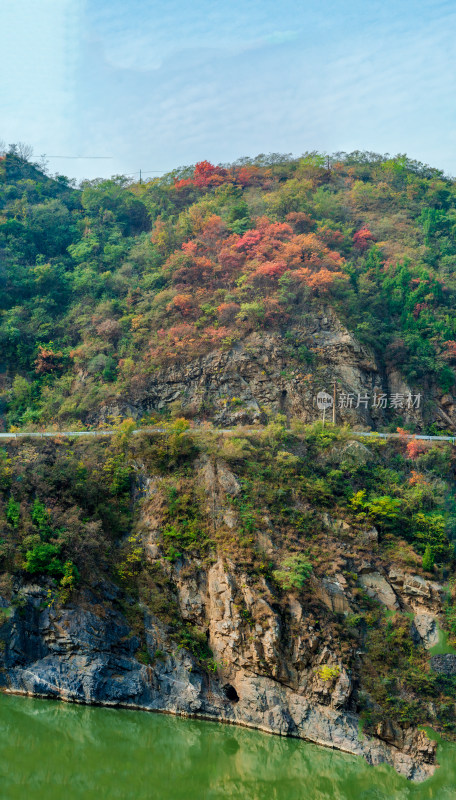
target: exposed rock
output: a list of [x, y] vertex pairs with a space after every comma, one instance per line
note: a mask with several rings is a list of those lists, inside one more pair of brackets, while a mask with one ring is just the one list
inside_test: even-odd
[[257, 539], [259, 547], [266, 555], [271, 556], [274, 554], [276, 548], [275, 548], [272, 540], [270, 536], [264, 531], [259, 531], [257, 534]]
[[227, 465], [222, 460], [217, 460], [217, 477], [220, 488], [228, 495], [233, 496], [239, 495], [241, 488], [239, 482], [233, 473], [229, 469]]
[[317, 597], [332, 611], [337, 614], [348, 614], [351, 610], [350, 605], [340, 581], [336, 580], [332, 580], [324, 578], [319, 585], [316, 586], [315, 592]]
[[420, 612], [415, 615], [411, 632], [416, 631], [419, 640], [428, 650], [437, 644], [439, 639], [439, 633], [437, 621], [435, 619], [432, 615], [424, 612]]
[[456, 675], [456, 654], [446, 654], [442, 655], [436, 655], [431, 658], [430, 663], [432, 668], [435, 672], [450, 676], [452, 675]]
[[[295, 329], [296, 337], [306, 341], [309, 348], [319, 351], [319, 367], [312, 381], [302, 379], [310, 374], [308, 365], [301, 367], [293, 360], [290, 370], [289, 346], [278, 333], [252, 332], [228, 351], [213, 351], [188, 363], [176, 363], [152, 374], [141, 388], [130, 390], [130, 396], [105, 406], [90, 421], [107, 420], [113, 413], [137, 418], [153, 411], [163, 411], [173, 402], [179, 402], [183, 411], [200, 420], [208, 416], [219, 426], [250, 423], [263, 420], [265, 411], [273, 414], [279, 412], [299, 417], [308, 422], [320, 419], [320, 413], [316, 405], [316, 396], [324, 381], [329, 388], [333, 380], [355, 396], [372, 392], [374, 388], [384, 392], [374, 354], [359, 343], [344, 326], [331, 307], [308, 311], [305, 327]], [[382, 409], [348, 408], [337, 408], [337, 421], [372, 426], [385, 420]], [[235, 396], [237, 403], [230, 402]]]
[[[151, 667], [139, 663], [136, 656], [139, 644], [122, 615], [116, 609], [86, 602], [84, 606], [56, 609], [46, 606], [47, 591], [36, 586], [22, 587], [22, 609], [16, 609], [0, 631], [6, 648], [0, 652], [0, 684], [6, 691], [58, 698], [70, 701], [126, 706], [233, 722], [284, 735], [291, 735], [363, 756], [372, 764], [388, 763], [408, 778], [421, 780], [432, 773], [436, 749], [415, 730], [406, 734], [386, 723], [376, 739], [358, 735], [358, 718], [350, 709], [353, 686], [349, 672], [307, 627], [302, 606], [296, 598], [290, 598], [290, 613], [300, 628], [291, 657], [283, 650], [281, 620], [268, 601], [268, 589], [264, 581], [261, 596], [249, 586], [248, 578], [219, 560], [207, 571], [190, 572], [180, 564], [174, 568], [182, 616], [200, 628], [208, 618], [210, 644], [219, 667], [216, 675], [208, 677], [188, 652], [175, 646], [158, 620], [144, 609], [145, 636], [149, 653], [161, 652]], [[327, 582], [326, 587], [333, 598], [344, 598], [341, 583]], [[328, 680], [320, 669], [325, 665], [333, 667]]]
[[[49, 606], [47, 590], [34, 585], [15, 586], [15, 605], [6, 600], [9, 614], [0, 628], [0, 685], [7, 691], [51, 697], [72, 701], [133, 707], [232, 722], [283, 735], [291, 735], [363, 756], [372, 764], [388, 763], [406, 777], [421, 780], [433, 773], [436, 747], [417, 729], [405, 730], [386, 718], [377, 730], [377, 737], [359, 736], [355, 645], [349, 662], [332, 634], [312, 614], [312, 607], [298, 592], [281, 605], [264, 576], [251, 574], [220, 556], [214, 564], [193, 558], [166, 564], [166, 575], [172, 583], [180, 625], [190, 626], [208, 640], [217, 669], [209, 672], [151, 611], [130, 601], [137, 631], [144, 627], [141, 635], [132, 631], [128, 607], [121, 612], [119, 588], [103, 583], [93, 589], [99, 596], [84, 596], [79, 604], [63, 608]], [[405, 593], [421, 602], [415, 628], [424, 641], [433, 639], [432, 612], [425, 603], [437, 603], [441, 586], [398, 571], [393, 574], [398, 594], [376, 567], [378, 556], [353, 563], [348, 537], [337, 537], [340, 532], [350, 533], [344, 521], [327, 516], [326, 523], [336, 542], [330, 576], [308, 578], [312, 602], [318, 598], [335, 615], [350, 613], [351, 590], [345, 569], [356, 571], [365, 590], [387, 607], [397, 609]], [[207, 492], [207, 511], [216, 527], [226, 525], [226, 515], [232, 508], [228, 498], [239, 491], [239, 481], [224, 461], [207, 459], [199, 462], [198, 479]], [[161, 479], [145, 482], [141, 512], [141, 528], [148, 560], [160, 557]], [[274, 552], [275, 531], [265, 514], [264, 529], [257, 542], [265, 552]], [[331, 618], [320, 606], [318, 617]]]
[[175, 581], [179, 599], [179, 604], [182, 616], [185, 621], [190, 621], [197, 624], [203, 625], [205, 620], [205, 611], [204, 596], [206, 589], [205, 571], [201, 570], [193, 570], [191, 575], [186, 574], [184, 577], [182, 566], [178, 564], [175, 571]]
[[391, 720], [383, 720], [377, 725], [376, 732], [378, 737], [392, 744], [397, 747], [403, 746], [404, 736], [402, 729]]
[[353, 687], [351, 678], [348, 672], [342, 667], [340, 673], [332, 692], [331, 701], [331, 706], [336, 709], [340, 709], [346, 707], [348, 701], [352, 693]]
[[440, 398], [440, 402], [444, 407], [446, 409], [453, 406], [455, 402], [453, 396], [448, 393], [447, 393]]
[[373, 459], [372, 452], [365, 445], [360, 442], [355, 440], [351, 440], [338, 447], [338, 454], [342, 462], [347, 462], [355, 464], [366, 464]]
[[323, 512], [321, 515], [321, 519], [325, 526], [336, 534], [347, 533], [352, 530], [351, 526], [344, 520], [333, 517], [327, 512]]
[[379, 572], [363, 572], [359, 577], [360, 584], [365, 588], [368, 595], [374, 598], [391, 610], [395, 610], [399, 609], [399, 603], [396, 595], [388, 581]]
[[361, 532], [358, 537], [362, 545], [367, 548], [375, 548], [378, 544], [378, 533], [377, 528], [373, 527], [368, 530]]
[[207, 511], [216, 526], [223, 523], [231, 529], [235, 527], [237, 523], [237, 517], [235, 511], [228, 501], [228, 497], [234, 497], [238, 495], [240, 491], [240, 486], [238, 480], [228, 467], [222, 460], [218, 459], [214, 462], [206, 458], [201, 463], [199, 474], [200, 481], [205, 490]]
[[357, 571], [358, 575], [360, 575], [364, 573], [372, 573], [374, 570], [374, 566], [372, 561], [365, 559], [367, 560], [362, 560], [360, 564], [358, 564]]
[[420, 607], [425, 606], [429, 609], [438, 611], [441, 607], [443, 595], [443, 587], [439, 584], [433, 581], [429, 581], [418, 575], [411, 575], [397, 568], [392, 568], [389, 572], [389, 578], [390, 582], [396, 591], [400, 593], [406, 605], [411, 609], [415, 609], [420, 610]]

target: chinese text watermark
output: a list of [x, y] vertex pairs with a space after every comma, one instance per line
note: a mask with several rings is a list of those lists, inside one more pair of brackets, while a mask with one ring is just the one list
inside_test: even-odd
[[[357, 393], [338, 391], [336, 397], [336, 404], [339, 409], [381, 409], [408, 410], [419, 409], [421, 402], [421, 394], [401, 393], [393, 393], [389, 394], [380, 392], [368, 393]], [[316, 398], [318, 410], [323, 410], [331, 408], [334, 403], [333, 397], [327, 392], [323, 391], [318, 393]]]

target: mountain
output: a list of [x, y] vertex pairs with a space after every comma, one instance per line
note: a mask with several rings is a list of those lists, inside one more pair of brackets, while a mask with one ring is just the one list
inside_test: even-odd
[[[422, 781], [436, 769], [436, 746], [423, 725], [453, 740], [456, 734], [455, 476], [453, 443], [416, 439], [414, 432], [453, 433], [456, 338], [454, 329], [455, 185], [444, 174], [401, 156], [392, 159], [366, 153], [295, 159], [274, 155], [220, 167], [204, 162], [141, 185], [120, 178], [74, 186], [64, 177], [51, 178], [12, 149], [0, 162], [0, 394], [3, 428], [32, 432], [45, 427], [56, 436], [5, 438], [0, 449], [0, 687], [8, 692], [169, 712], [231, 722], [321, 743], [391, 765], [408, 778]], [[61, 436], [58, 430], [94, 427], [102, 422], [113, 428], [112, 436]], [[400, 431], [396, 439], [361, 435], [365, 428]]]
[[162, 419], [177, 411], [187, 418], [219, 424], [265, 421], [278, 412], [310, 422], [320, 416], [315, 401], [318, 391], [337, 392], [338, 421], [390, 431], [399, 426], [430, 432], [455, 430], [456, 410], [453, 401], [456, 355], [455, 317], [456, 195], [455, 183], [436, 170], [402, 157], [388, 158], [369, 153], [340, 154], [326, 159], [314, 153], [298, 159], [272, 155], [222, 167], [203, 162], [141, 185], [122, 178], [86, 182], [77, 190], [63, 176], [51, 179], [12, 151], [0, 163], [0, 401], [4, 427], [81, 427], [119, 416]]

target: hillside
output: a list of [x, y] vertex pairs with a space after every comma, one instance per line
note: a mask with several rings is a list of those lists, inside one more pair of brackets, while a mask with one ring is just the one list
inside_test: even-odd
[[[418, 726], [427, 724], [453, 739], [456, 731], [455, 619], [453, 577], [454, 463], [449, 445], [422, 445], [421, 452], [399, 440], [359, 443], [345, 430], [309, 426], [291, 433], [276, 421], [257, 434], [190, 433], [178, 420], [162, 435], [131, 436], [125, 423], [112, 440], [20, 440], [9, 443], [1, 453], [0, 550], [0, 686], [7, 691], [88, 703], [114, 704], [229, 721], [314, 741], [364, 756], [371, 764], [386, 762], [411, 779], [422, 780], [435, 769], [435, 745]], [[439, 639], [439, 628], [447, 631], [449, 655], [429, 656]]]
[[[141, 185], [121, 177], [74, 186], [64, 177], [50, 178], [12, 149], [0, 163], [0, 418], [2, 429], [48, 430], [50, 437], [5, 438], [0, 449], [0, 689], [76, 702], [116, 705], [222, 720], [305, 739], [364, 756], [371, 764], [386, 763], [410, 779], [423, 780], [436, 769], [436, 746], [422, 727], [456, 739], [456, 515], [454, 446], [407, 437], [405, 433], [455, 431], [456, 297], [456, 185], [440, 172], [401, 156], [392, 159], [368, 153], [262, 157], [220, 167], [203, 162]], [[321, 424], [317, 394], [336, 391], [336, 424]], [[115, 429], [112, 437], [60, 436], [58, 432], [106, 425]], [[364, 428], [401, 432], [393, 439], [361, 435]]]
[[431, 433], [455, 428], [456, 414], [452, 394], [455, 385], [456, 337], [455, 326], [456, 186], [440, 172], [401, 156], [388, 158], [369, 153], [338, 154], [328, 159], [313, 153], [300, 159], [272, 155], [219, 168], [204, 162], [140, 185], [121, 178], [87, 182], [77, 191], [64, 176], [52, 180], [11, 150], [0, 163], [0, 409], [4, 427], [89, 426], [119, 415], [151, 419], [180, 414], [198, 421], [211, 420], [219, 425], [268, 420], [278, 411], [310, 422], [318, 416], [314, 396], [337, 386], [338, 421], [394, 431], [398, 425]]

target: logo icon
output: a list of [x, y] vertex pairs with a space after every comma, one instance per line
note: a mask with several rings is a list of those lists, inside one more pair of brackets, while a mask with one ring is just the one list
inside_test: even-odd
[[333, 399], [329, 393], [322, 391], [317, 394], [316, 400], [318, 409], [321, 411], [323, 411], [333, 406]]

